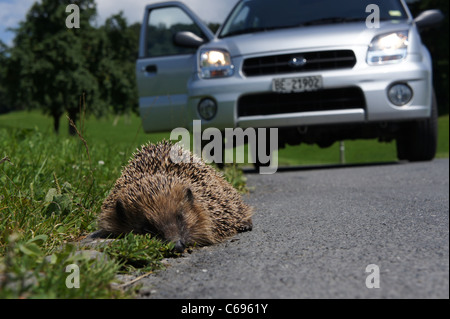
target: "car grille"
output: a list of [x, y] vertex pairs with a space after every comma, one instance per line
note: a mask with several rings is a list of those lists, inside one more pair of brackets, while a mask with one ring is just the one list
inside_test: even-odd
[[[353, 51], [349, 50], [336, 50], [334, 51], [328, 51], [310, 52], [294, 54], [289, 54], [249, 58], [244, 61], [243, 66], [243, 74], [248, 77], [278, 74], [318, 71], [332, 70], [352, 68], [356, 65], [356, 57]], [[301, 60], [304, 61], [304, 65], [294, 64], [293, 59]]]
[[304, 112], [323, 111], [350, 109], [365, 109], [366, 105], [364, 95], [360, 88], [350, 87], [351, 88], [329, 89], [311, 92], [282, 94], [278, 93], [269, 93], [246, 95], [239, 98], [238, 103], [238, 117], [253, 116], [257, 116]]

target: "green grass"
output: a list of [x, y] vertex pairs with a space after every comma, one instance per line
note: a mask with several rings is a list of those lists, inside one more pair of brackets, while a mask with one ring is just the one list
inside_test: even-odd
[[[149, 272], [162, 267], [160, 261], [164, 257], [173, 256], [170, 244], [164, 244], [147, 236], [130, 235], [102, 250], [111, 258], [101, 264], [83, 256], [74, 255], [75, 247], [66, 243], [75, 242], [96, 228], [96, 217], [103, 201], [120, 175], [121, 170], [137, 147], [148, 142], [156, 142], [164, 138], [168, 139], [170, 133], [145, 135], [142, 131], [140, 120], [137, 116], [121, 117], [111, 117], [100, 120], [88, 119], [78, 127], [82, 134], [86, 144], [78, 137], [69, 137], [67, 133], [67, 121], [63, 119], [60, 135], [53, 134], [51, 120], [35, 112], [17, 112], [0, 116], [0, 298], [115, 298], [130, 297], [128, 293], [110, 287], [117, 273], [134, 271]], [[279, 152], [279, 165], [339, 164], [339, 144], [332, 147], [324, 150], [311, 146], [289, 147]], [[395, 143], [383, 144], [374, 141], [345, 141], [347, 163], [396, 161]], [[439, 120], [439, 141], [438, 158], [449, 157], [449, 119], [446, 115]], [[66, 266], [75, 263], [80, 266], [81, 289], [67, 289], [65, 282], [68, 275], [64, 270]], [[238, 189], [245, 190], [245, 176], [234, 165], [225, 167], [224, 175]]]
[[[61, 249], [55, 251], [46, 257], [47, 253], [45, 243], [50, 237], [42, 234], [26, 241], [16, 233], [8, 235], [4, 233], [2, 244], [6, 244], [7, 248], [3, 256], [0, 260], [0, 276], [3, 277], [0, 284], [0, 298], [53, 298], [123, 298], [127, 295], [121, 290], [113, 289], [111, 285], [121, 264], [113, 260], [103, 260], [99, 262], [95, 259], [89, 258], [89, 254], [75, 253], [77, 247], [67, 244]], [[69, 265], [77, 265], [79, 272], [79, 288], [69, 289], [66, 283], [70, 274], [66, 269]]]
[[[111, 144], [125, 146], [129, 148], [135, 148], [147, 142], [157, 142], [164, 138], [169, 139], [170, 133], [154, 134], [145, 134], [142, 129], [140, 117], [132, 114], [124, 116], [109, 116], [98, 120], [93, 118], [87, 118], [82, 125], [77, 123], [79, 131], [82, 131], [84, 137], [88, 142]], [[49, 135], [53, 135], [53, 124], [52, 119], [37, 112], [14, 112], [4, 115], [0, 115], [0, 128], [10, 128], [35, 129]], [[68, 120], [63, 116], [61, 119], [61, 125], [59, 134], [61, 138], [68, 138]]]
[[[340, 163], [340, 144], [336, 143], [331, 147], [326, 149], [322, 149], [318, 146], [304, 145], [297, 147], [293, 147], [289, 146], [279, 152], [279, 166], [300, 165], [310, 165], [333, 164]], [[355, 141], [344, 141], [345, 153], [345, 163], [349, 164], [362, 163], [388, 162], [397, 160], [396, 147], [395, 142], [391, 143], [380, 143], [375, 140], [359, 140]]]

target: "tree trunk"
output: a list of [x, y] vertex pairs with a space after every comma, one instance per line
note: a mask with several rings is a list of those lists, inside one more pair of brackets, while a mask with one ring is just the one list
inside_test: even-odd
[[54, 122], [53, 123], [54, 127], [54, 131], [57, 135], [59, 133], [60, 123], [60, 115], [58, 114], [53, 114], [53, 118]]

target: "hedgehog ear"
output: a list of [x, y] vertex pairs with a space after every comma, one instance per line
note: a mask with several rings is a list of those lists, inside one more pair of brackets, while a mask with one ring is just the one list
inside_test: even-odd
[[185, 193], [186, 198], [188, 201], [188, 202], [192, 204], [194, 201], [194, 196], [191, 189], [188, 187], [186, 190], [186, 195]]
[[124, 222], [126, 219], [126, 215], [124, 205], [121, 199], [118, 199], [116, 203], [116, 211], [117, 217], [118, 217], [120, 221]]

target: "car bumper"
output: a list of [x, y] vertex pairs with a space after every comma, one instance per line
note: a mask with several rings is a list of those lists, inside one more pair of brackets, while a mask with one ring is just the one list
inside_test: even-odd
[[[229, 78], [215, 79], [208, 80], [197, 78], [192, 79], [188, 84], [187, 127], [191, 127], [193, 119], [201, 120], [197, 110], [198, 103], [205, 98], [210, 98], [216, 101], [218, 105], [218, 112], [214, 119], [207, 121], [202, 121], [202, 128], [213, 127], [221, 129], [239, 127], [245, 128], [252, 127], [285, 127], [353, 123], [403, 121], [427, 118], [431, 116], [432, 82], [432, 76], [429, 63], [420, 56], [416, 55], [410, 55], [407, 60], [400, 63], [382, 66], [370, 66], [360, 59], [353, 69], [324, 72], [320, 73], [314, 72], [280, 75], [245, 77], [239, 69], [243, 62], [243, 57], [233, 58], [236, 68], [235, 76]], [[239, 116], [238, 111], [238, 104], [241, 98], [248, 95], [272, 93], [272, 82], [273, 78], [315, 76], [320, 74], [323, 78], [324, 90], [329, 90], [343, 88], [359, 88], [364, 97], [360, 107], [354, 107], [347, 109], [341, 105], [340, 109], [315, 111], [310, 109], [304, 112], [299, 112], [250, 116]], [[391, 85], [398, 82], [408, 84], [413, 90], [413, 98], [407, 105], [400, 107], [396, 106], [389, 102], [387, 91]], [[359, 56], [365, 56], [365, 52], [360, 49]]]

